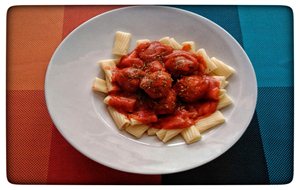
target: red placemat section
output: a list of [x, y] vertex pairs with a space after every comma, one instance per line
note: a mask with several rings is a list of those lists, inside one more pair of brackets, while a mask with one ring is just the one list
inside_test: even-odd
[[26, 184], [161, 184], [161, 175], [141, 175], [128, 173], [115, 170], [94, 162], [77, 151], [62, 137], [55, 127], [48, 113], [45, 102], [44, 91], [44, 82], [46, 70], [52, 55], [59, 44], [71, 31], [84, 22], [97, 15], [113, 9], [119, 8], [121, 6], [17, 6], [9, 9], [7, 27], [8, 34], [7, 39], [7, 173], [8, 179], [11, 183]]

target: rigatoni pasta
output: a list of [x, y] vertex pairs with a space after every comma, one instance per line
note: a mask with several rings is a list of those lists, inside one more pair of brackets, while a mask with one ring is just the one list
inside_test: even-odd
[[216, 112], [205, 118], [201, 119], [195, 123], [195, 127], [197, 128], [200, 133], [202, 133], [208, 130], [221, 124], [225, 122], [225, 118], [221, 112], [220, 111], [216, 111]]
[[142, 124], [138, 124], [140, 125], [130, 125], [125, 128], [126, 131], [137, 138], [141, 138], [144, 133], [148, 130], [149, 126]]
[[217, 67], [216, 65], [210, 58], [207, 54], [205, 50], [205, 49], [202, 48], [200, 49], [195, 53], [200, 56], [204, 59], [204, 60], [206, 64], [207, 68], [206, 66], [206, 72], [208, 73], [210, 73], [218, 68]]
[[194, 53], [196, 49], [196, 46], [194, 41], [184, 41], [186, 42], [182, 42], [182, 47], [185, 48], [187, 49], [185, 50], [187, 50]]
[[153, 128], [149, 128], [147, 131], [147, 135], [151, 136], [156, 135], [156, 133], [161, 129]]
[[202, 137], [198, 129], [198, 128], [193, 125], [185, 129], [181, 132], [182, 137], [183, 137], [187, 144], [189, 144], [199, 141], [201, 138]]
[[137, 40], [136, 43], [137, 46], [143, 43], [146, 43], [151, 41], [148, 39], [139, 39], [141, 40]]
[[107, 93], [108, 91], [106, 84], [106, 81], [97, 77], [94, 79], [94, 80], [92, 88], [94, 91], [102, 92], [103, 93]]
[[113, 47], [113, 49], [112, 53], [115, 55], [121, 55], [119, 56], [126, 55], [128, 52], [131, 39], [131, 34], [129, 33], [118, 31], [117, 31], [115, 35], [115, 39]]
[[108, 105], [108, 110], [110, 114], [115, 122], [118, 128], [121, 130], [128, 127], [129, 125], [130, 127], [130, 122], [126, 116], [126, 115], [120, 113], [113, 108], [109, 106]]
[[212, 57], [211, 60], [217, 67], [214, 71], [213, 69], [213, 73], [220, 76], [225, 76], [223, 77], [227, 78], [233, 74], [234, 72], [235, 74], [235, 69], [226, 64], [222, 61], [214, 57]]
[[95, 91], [107, 94], [103, 101], [107, 106], [108, 111], [119, 129], [125, 131], [136, 138], [141, 138], [145, 133], [149, 136], [155, 136], [165, 144], [176, 137], [182, 137], [187, 144], [195, 143], [201, 139], [203, 133], [225, 122], [225, 118], [219, 110], [230, 105], [233, 101], [228, 94], [226, 88], [229, 82], [228, 77], [235, 73], [234, 69], [220, 60], [214, 57], [210, 58], [203, 47], [196, 51], [196, 46], [194, 41], [187, 41], [180, 43], [171, 37], [164, 37], [157, 41], [151, 41], [147, 39], [141, 39], [136, 41], [137, 47], [128, 54], [131, 38], [131, 34], [129, 33], [118, 31], [115, 35], [112, 53], [120, 57], [116, 59], [107, 59], [98, 61], [105, 75], [104, 79], [95, 77], [92, 88]]

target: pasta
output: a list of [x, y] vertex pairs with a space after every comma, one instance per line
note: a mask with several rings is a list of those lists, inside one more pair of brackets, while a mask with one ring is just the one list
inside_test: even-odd
[[228, 81], [225, 80], [227, 79], [223, 76], [212, 76], [220, 82], [220, 88], [222, 89], [223, 87], [223, 89], [228, 85]]
[[219, 92], [219, 99], [222, 99], [225, 95], [227, 91], [224, 89], [220, 89]]
[[143, 124], [143, 123], [135, 119], [131, 118], [130, 117], [130, 121], [131, 125], [139, 125]]
[[217, 69], [217, 67], [214, 62], [210, 59], [205, 50], [206, 49], [201, 48], [203, 49], [199, 49], [196, 53], [198, 55], [202, 56], [202, 58], [203, 58], [205, 62], [207, 67], [206, 72], [209, 73], [210, 73], [216, 69]]
[[170, 130], [166, 130], [166, 133], [163, 138], [162, 140], [165, 144], [167, 142], [179, 134], [184, 130], [182, 129], [168, 129]]
[[233, 103], [232, 99], [226, 94], [228, 93], [225, 93], [220, 100], [218, 104], [217, 109], [221, 109]]
[[174, 38], [166, 37], [162, 38], [159, 40], [162, 44], [164, 44], [170, 46], [174, 49], [182, 49], [182, 45], [177, 42]]
[[111, 82], [111, 77], [110, 79], [107, 75], [105, 78], [106, 78], [105, 82], [106, 80], [107, 91], [109, 92], [114, 90], [114, 87]]
[[148, 39], [139, 39], [141, 40], [137, 40], [136, 43], [137, 46], [143, 43], [150, 42], [150, 40]]
[[98, 91], [103, 93], [107, 93], [108, 92], [106, 84], [106, 81], [97, 77], [94, 79], [94, 80], [92, 88], [94, 91]]
[[130, 122], [126, 116], [118, 112], [113, 108], [109, 106], [108, 105], [108, 110], [116, 124], [120, 130], [121, 130], [128, 127], [129, 125], [130, 127]]
[[170, 40], [170, 44], [173, 49], [177, 49], [178, 50], [182, 49], [182, 45], [181, 45], [173, 38], [168, 39]]
[[189, 144], [199, 141], [201, 139], [201, 135], [198, 129], [193, 124], [192, 126], [185, 129], [181, 132], [182, 137], [183, 137], [187, 144]]
[[190, 51], [191, 52], [195, 52], [196, 48], [195, 46], [195, 42], [193, 41], [186, 41], [182, 43], [182, 46], [184, 46], [188, 45], [190, 48], [189, 52]]
[[171, 46], [171, 44], [170, 37], [164, 37], [160, 39], [159, 42], [165, 45]]
[[[127, 132], [136, 138], [141, 138], [145, 133], [149, 136], [155, 136], [165, 144], [177, 136], [181, 136], [187, 144], [191, 144], [201, 140], [203, 133], [225, 122], [225, 118], [219, 110], [230, 105], [233, 101], [225, 88], [229, 84], [228, 77], [235, 73], [235, 69], [214, 57], [210, 58], [203, 47], [195, 52], [196, 47], [194, 41], [185, 41], [180, 44], [173, 38], [167, 36], [162, 38], [158, 41], [151, 41], [147, 39], [141, 39], [136, 41], [136, 48], [130, 53], [128, 53], [131, 37], [130, 33], [118, 31], [115, 35], [115, 38], [112, 50], [113, 54], [119, 56], [117, 59], [107, 59], [98, 61], [105, 75], [105, 79], [95, 77], [92, 87], [94, 91], [107, 94], [103, 101], [107, 106], [108, 111], [119, 129]], [[176, 100], [184, 103], [179, 103], [177, 106]], [[206, 87], [201, 87], [204, 85], [210, 85]], [[189, 115], [185, 113], [192, 111]], [[207, 76], [202, 76], [202, 72]], [[208, 80], [205, 82], [200, 82], [203, 80]]]
[[166, 136], [167, 130], [163, 129], [160, 129], [160, 130], [156, 132], [157, 137], [158, 137], [162, 142], [165, 136]]
[[125, 128], [126, 131], [137, 138], [141, 138], [144, 133], [148, 130], [149, 126], [142, 124], [138, 125], [130, 125]]
[[116, 63], [120, 60], [116, 59], [107, 59], [105, 60], [101, 60], [98, 62], [102, 69], [105, 70], [110, 70], [115, 68], [116, 67]]
[[113, 49], [112, 53], [116, 55], [126, 55], [128, 52], [129, 47], [131, 38], [131, 34], [129, 33], [118, 31], [117, 33], [116, 31], [115, 39], [113, 47]]
[[156, 134], [160, 129], [155, 128], [151, 127], [147, 130], [147, 135], [152, 136], [152, 135], [156, 135]]
[[223, 115], [220, 111], [216, 111], [216, 112], [207, 117], [202, 119], [195, 123], [195, 126], [198, 130], [201, 133], [205, 132], [205, 131], [225, 122], [225, 119]]
[[217, 75], [224, 76], [226, 78], [227, 78], [234, 73], [235, 73], [235, 69], [234, 69], [220, 60], [214, 57], [212, 57], [211, 60], [217, 67], [214, 71], [213, 69], [213, 73]]

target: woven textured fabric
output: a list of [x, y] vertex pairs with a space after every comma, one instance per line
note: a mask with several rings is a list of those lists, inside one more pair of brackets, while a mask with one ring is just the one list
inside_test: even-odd
[[293, 134], [293, 113], [294, 109], [293, 94], [293, 87], [259, 87], [259, 93], [257, 107], [257, 111], [260, 119], [259, 120], [262, 138], [264, 139], [264, 147], [267, 160], [270, 178], [272, 184], [277, 184], [288, 183], [292, 180], [293, 176]]
[[208, 18], [222, 27], [234, 37], [247, 53], [255, 69], [258, 85], [258, 98], [256, 110], [252, 120], [246, 132], [236, 144], [221, 156], [202, 166], [186, 171], [173, 174], [161, 175], [140, 175], [123, 172], [112, 169], [90, 160], [75, 149], [63, 138], [54, 125], [47, 110], [44, 94], [44, 81], [47, 66], [53, 53], [62, 40], [79, 25], [97, 15], [122, 6], [17, 6], [9, 9], [8, 14], [7, 29], [8, 33], [7, 40], [7, 176], [10, 183], [25, 184], [282, 184], [289, 183], [293, 177], [293, 114], [294, 110], [293, 83], [293, 15], [290, 8], [281, 6], [175, 6], [175, 7], [190, 11]]
[[51, 144], [49, 165], [47, 182], [51, 184], [141, 184], [160, 184], [160, 175], [140, 175], [123, 172], [115, 170], [97, 163], [91, 160], [73, 148], [61, 135], [55, 127], [54, 127], [52, 135], [52, 139]]
[[241, 28], [243, 36], [244, 47], [253, 64], [256, 73], [258, 85], [260, 87], [272, 87], [293, 86], [293, 14], [290, 8], [282, 6], [240, 6], [238, 10], [241, 23]]
[[260, 133], [258, 125], [257, 114], [255, 113], [253, 118], [250, 124], [245, 133], [241, 138], [235, 145], [222, 155], [214, 160], [204, 165], [194, 169], [174, 174], [164, 175], [162, 177], [162, 183], [165, 184], [265, 184], [269, 183], [268, 173], [261, 140]]
[[53, 53], [62, 40], [62, 36], [64, 8], [62, 7], [37, 7], [17, 6], [9, 9], [8, 13], [7, 32], [8, 32], [7, 39], [7, 90], [44, 90], [44, 81], [46, 68]]
[[45, 104], [44, 91], [30, 90], [15, 90], [13, 91], [8, 91], [7, 96], [7, 164], [8, 172], [7, 172], [9, 181], [15, 183], [47, 183], [47, 176], [50, 152], [50, 147], [52, 132], [52, 125], [53, 125]]
[[293, 149], [293, 67], [293, 13], [289, 7], [281, 6], [242, 6], [238, 8], [243, 38], [244, 47], [252, 62], [256, 73], [259, 90], [257, 106], [257, 110], [262, 138], [263, 145], [267, 161], [270, 183], [274, 184], [289, 183], [292, 179], [293, 157], [292, 153]]

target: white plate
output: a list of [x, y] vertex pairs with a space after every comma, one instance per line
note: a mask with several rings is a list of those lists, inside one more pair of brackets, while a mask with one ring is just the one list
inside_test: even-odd
[[[97, 16], [81, 25], [69, 35], [60, 45], [55, 52], [47, 69], [45, 84], [45, 93], [48, 110], [57, 128], [69, 143], [82, 153], [93, 160], [110, 167], [124, 171], [145, 174], [163, 174], [177, 172], [193, 168], [204, 164], [218, 157], [231, 147], [242, 135], [246, 129], [254, 113], [257, 96], [257, 87], [255, 74], [250, 61], [240, 45], [223, 29], [209, 20], [193, 13], [169, 7], [148, 6], [139, 6], [119, 9]], [[187, 146], [179, 137], [165, 144], [153, 137], [145, 136], [138, 140], [125, 133], [118, 130], [115, 125], [102, 101], [104, 96], [95, 94], [91, 89], [94, 78], [103, 76], [97, 63], [98, 60], [112, 57], [111, 53], [114, 35], [117, 30], [129, 32], [133, 35], [131, 46], [133, 48], [137, 39], [147, 38], [153, 40], [157, 40], [165, 36], [171, 36], [180, 42], [190, 40], [195, 41], [198, 47], [205, 48], [209, 55], [219, 58], [236, 69], [237, 74], [230, 78], [230, 83], [227, 88], [229, 95], [234, 99], [234, 105], [222, 110], [226, 118], [226, 123], [204, 135], [201, 141]]]

